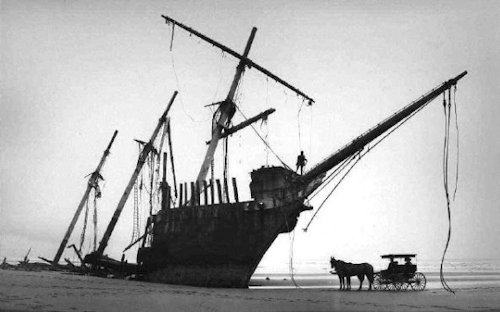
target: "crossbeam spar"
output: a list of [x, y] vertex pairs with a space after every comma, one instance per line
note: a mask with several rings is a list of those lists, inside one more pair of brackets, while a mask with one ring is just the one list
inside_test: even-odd
[[300, 90], [277, 76], [261, 66], [257, 64], [247, 57], [243, 56], [226, 46], [212, 39], [189, 27], [167, 16], [162, 15], [167, 24], [173, 23], [172, 24], [181, 28], [203, 40], [217, 47], [225, 52], [242, 61], [249, 67], [253, 67], [272, 79], [293, 91], [304, 98], [309, 101], [309, 106], [316, 101]]

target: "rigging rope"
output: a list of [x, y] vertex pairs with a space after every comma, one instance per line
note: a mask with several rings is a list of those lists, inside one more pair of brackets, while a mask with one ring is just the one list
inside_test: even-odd
[[294, 275], [295, 274], [294, 269], [293, 261], [294, 253], [294, 248], [295, 232], [295, 228], [289, 235], [290, 239], [289, 260], [289, 271], [291, 276], [291, 280], [295, 287], [297, 288], [301, 288], [296, 281]]
[[[228, 137], [225, 137], [223, 140], [223, 155], [224, 159], [223, 168], [223, 178], [224, 184], [225, 186], [227, 182], [228, 172]], [[226, 187], [223, 187], [223, 198], [226, 199], [228, 198], [228, 194], [227, 193], [228, 191]]]
[[85, 205], [85, 213], [83, 227], [82, 232], [80, 238], [80, 242], [79, 251], [81, 252], [85, 239], [87, 223], [89, 209], [88, 200], [88, 198]]
[[293, 255], [294, 247], [295, 232], [295, 228], [291, 231], [288, 223], [288, 219], [285, 214], [283, 217], [284, 217], [285, 222], [289, 236], [290, 245], [289, 246], [289, 271], [290, 277], [292, 282], [296, 288], [301, 288], [296, 281], [294, 277]]
[[305, 100], [306, 99], [303, 99], [297, 112], [297, 116], [298, 132], [299, 146], [299, 150], [303, 151], [302, 150], [302, 146], [301, 131], [301, 123], [300, 116], [301, 118], [301, 113]]
[[[268, 142], [269, 138], [269, 131], [268, 116], [266, 116], [263, 120], [261, 124], [261, 131], [263, 126], [265, 126], [265, 133], [264, 137], [265, 141], [269, 144]], [[265, 100], [266, 104], [266, 108], [268, 109], [270, 108], [269, 101], [269, 80], [267, 76], [266, 77], [266, 96]], [[269, 149], [266, 144], [265, 150], [266, 158], [266, 167], [270, 166], [269, 165]]]
[[306, 226], [302, 231], [307, 232], [308, 228], [316, 216], [319, 211], [323, 206], [325, 203], [337, 188], [344, 179], [350, 172], [359, 161], [364, 154], [360, 156], [361, 150], [354, 155], [355, 157], [350, 160], [347, 164], [351, 163], [351, 162], [356, 156], [358, 157], [349, 169], [345, 173], [326, 197], [315, 212]]
[[[260, 128], [262, 130], [264, 129], [264, 139], [268, 144], [269, 136], [269, 132], [268, 119], [266, 116], [262, 121]], [[269, 150], [267, 146], [265, 147], [266, 161], [266, 167], [270, 166], [269, 165]]]
[[[131, 243], [132, 243], [138, 239], [139, 235], [139, 229], [140, 225], [139, 214], [139, 209], [141, 201], [140, 194], [140, 188], [142, 191], [142, 170], [140, 174], [140, 179], [138, 178], [134, 184], [133, 193], [134, 191], [134, 199], [133, 220], [133, 227], [132, 232]], [[138, 146], [139, 150], [139, 156], [141, 153], [141, 147], [140, 142]]]
[[312, 147], [312, 142], [313, 124], [313, 112], [312, 105], [310, 105], [308, 106], [312, 109], [308, 110], [310, 111], [310, 119], [309, 136], [309, 153], [311, 153], [313, 152]]
[[153, 213], [153, 202], [154, 184], [154, 180], [155, 174], [154, 176], [155, 164], [155, 158], [153, 153], [151, 152], [149, 155], [148, 164], [150, 172], [150, 181], [149, 200], [149, 215], [150, 217]]
[[139, 185], [138, 187], [139, 181], [136, 181], [134, 185], [134, 190], [133, 188], [134, 194], [134, 199], [133, 218], [133, 228], [132, 232], [131, 243], [135, 241], [137, 239], [138, 233], [138, 221], [139, 217], [138, 214], [139, 204], [139, 200], [138, 196], [139, 196], [138, 192]]
[[[266, 141], [259, 133], [252, 124], [250, 125], [256, 134], [261, 140], [264, 144], [273, 154], [280, 162], [284, 167], [292, 171], [293, 171], [278, 155], [270, 146]], [[247, 118], [240, 109], [239, 107], [235, 105], [237, 109], [244, 118], [245, 120], [249, 120]]]
[[333, 192], [352, 169], [357, 163], [363, 157], [375, 147], [387, 138], [391, 134], [395, 131], [410, 119], [422, 109], [430, 103], [430, 101], [416, 110], [401, 121], [396, 125], [376, 142], [372, 145], [368, 147], [366, 151], [362, 155], [360, 151], [355, 154], [349, 159], [342, 162], [325, 180], [324, 185], [312, 194], [310, 198], [311, 199], [315, 196], [327, 185], [332, 182], [335, 177], [357, 156], [359, 155], [359, 157], [349, 170], [348, 170], [335, 186], [318, 208], [312, 217], [307, 225], [303, 230], [306, 231], [312, 222], [319, 210], [324, 204], [328, 198], [332, 195]]
[[173, 45], [174, 35], [175, 27], [175, 23], [172, 23], [171, 39], [170, 44], [170, 51], [172, 51]]
[[93, 202], [94, 206], [93, 215], [93, 225], [94, 229], [93, 246], [93, 251], [96, 251], [97, 247], [97, 237], [98, 233], [97, 224], [97, 198], [101, 197], [100, 196], [100, 192], [95, 191], [94, 194]]
[[457, 190], [458, 186], [458, 182], [459, 162], [459, 133], [458, 118], [456, 100], [456, 93], [457, 87], [455, 84], [454, 88], [453, 101], [455, 117], [456, 138], [456, 170], [455, 183], [455, 187], [453, 196], [453, 200], [455, 200]]
[[174, 54], [172, 51], [170, 54], [172, 69], [173, 70], [177, 88], [179, 100], [180, 100], [182, 109], [185, 115], [193, 122], [199, 123], [202, 122], [209, 120], [210, 118], [203, 120], [198, 120], [192, 117], [187, 111], [184, 103], [179, 80], [176, 69], [175, 65]]
[[346, 159], [342, 162], [340, 163], [338, 167], [331, 172], [327, 177], [322, 185], [309, 196], [308, 199], [311, 200], [321, 192], [326, 186], [330, 184], [337, 175], [356, 157], [356, 154], [350, 158]]
[[[283, 166], [284, 167], [288, 169], [293, 171], [276, 153], [266, 141], [255, 128], [253, 125], [250, 125], [255, 133], [264, 144], [279, 161]], [[248, 119], [243, 113], [237, 105], [236, 108], [243, 118], [245, 118], [245, 120], [249, 120]]]
[[[222, 79], [223, 75], [222, 74], [222, 60], [226, 58], [224, 51], [221, 51], [221, 56], [219, 62], [219, 78], [215, 89], [213, 98], [212, 103], [215, 103]], [[209, 106], [209, 110], [213, 110], [213, 106]]]
[[[449, 149], [450, 135], [451, 111], [451, 89], [448, 89], [448, 103], [446, 103], [446, 90], [443, 94], [443, 102], [445, 125], [445, 131], [443, 149], [443, 185], [444, 187], [447, 205], [448, 221], [448, 228], [447, 239], [445, 247], [443, 251], [440, 267], [440, 280], [442, 285], [445, 290], [455, 294], [445, 279], [443, 269], [444, 259], [449, 246], [450, 241], [451, 237], [451, 205], [449, 193], [448, 178]], [[456, 181], [458, 181], [458, 171], [456, 174]], [[458, 132], [457, 134], [457, 143], [458, 141]], [[455, 108], [455, 115], [456, 113], [456, 106]]]

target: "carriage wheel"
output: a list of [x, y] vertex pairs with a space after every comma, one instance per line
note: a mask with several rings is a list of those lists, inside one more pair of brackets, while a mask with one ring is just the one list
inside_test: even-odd
[[414, 276], [413, 281], [411, 284], [411, 286], [413, 290], [421, 291], [425, 289], [426, 283], [426, 279], [423, 273], [417, 272]]
[[401, 291], [402, 289], [402, 283], [398, 281], [397, 282], [393, 282], [394, 286], [394, 289], [397, 291]]
[[401, 285], [401, 290], [403, 291], [407, 291], [410, 285], [408, 282], [402, 282]]
[[376, 273], [375, 275], [374, 273], [374, 278], [372, 286], [375, 290], [382, 290], [384, 289], [384, 285], [382, 283], [381, 279], [381, 275], [380, 273]]
[[395, 283], [393, 282], [389, 282], [388, 284], [387, 282], [385, 289], [391, 291], [392, 291], [396, 290], [395, 285]]

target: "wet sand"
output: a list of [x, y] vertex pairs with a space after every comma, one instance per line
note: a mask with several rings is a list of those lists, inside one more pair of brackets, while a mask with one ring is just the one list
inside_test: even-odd
[[[435, 274], [426, 274], [428, 278], [428, 286], [425, 291], [417, 292], [412, 291], [400, 292], [374, 291], [338, 291], [337, 277], [323, 275], [297, 276], [296, 281], [302, 288], [294, 288], [288, 276], [255, 276], [252, 281], [253, 286], [249, 289], [215, 289], [159, 284], [75, 275], [59, 272], [33, 272], [0, 270], [0, 311], [188, 311], [382, 311], [500, 311], [500, 273], [482, 274], [458, 273], [448, 277], [450, 285], [456, 289], [456, 296], [440, 289], [439, 276]], [[359, 284], [355, 280], [352, 287], [356, 288]]]

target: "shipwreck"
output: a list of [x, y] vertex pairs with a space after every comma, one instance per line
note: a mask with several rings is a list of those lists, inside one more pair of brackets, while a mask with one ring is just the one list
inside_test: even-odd
[[[174, 169], [171, 139], [168, 140], [170, 158], [163, 154], [163, 175], [159, 186], [161, 194], [161, 209], [155, 213], [151, 212], [143, 231], [128, 248], [138, 243], [137, 264], [125, 264], [105, 257], [104, 253], [116, 224], [135, 185], [140, 172], [149, 157], [159, 157], [154, 144], [163, 128], [163, 136], [170, 137], [169, 109], [177, 96], [175, 92], [148, 142], [142, 142], [142, 149], [136, 166], [102, 238], [98, 247], [94, 244], [94, 250], [83, 258], [81, 262], [94, 269], [115, 269], [138, 275], [148, 281], [209, 287], [228, 287], [245, 288], [262, 258], [279, 234], [293, 231], [302, 212], [313, 209], [308, 203], [308, 197], [328, 180], [328, 173], [338, 168], [367, 148], [380, 137], [387, 134], [413, 116], [433, 100], [450, 90], [467, 72], [462, 73], [440, 84], [403, 108], [353, 140], [301, 175], [287, 166], [263, 166], [251, 171], [250, 200], [241, 201], [238, 195], [238, 186], [235, 179], [207, 177], [219, 142], [234, 133], [271, 114], [274, 110], [266, 111], [237, 125], [232, 126], [232, 119], [237, 109], [234, 100], [236, 89], [245, 70], [250, 69], [257, 70], [292, 91], [312, 105], [315, 101], [308, 95], [250, 59], [249, 54], [257, 29], [253, 28], [242, 55], [193, 29], [167, 16], [162, 16], [167, 24], [178, 27], [218, 48], [239, 60], [227, 97], [216, 104], [216, 112], [213, 117], [211, 137], [197, 177], [191, 182], [177, 183], [174, 170], [172, 174], [173, 182], [167, 183], [166, 165], [168, 161]], [[115, 137], [115, 133], [96, 171], [90, 176], [87, 190], [52, 263], [57, 264], [91, 189], [96, 189], [100, 178], [99, 171]]]

